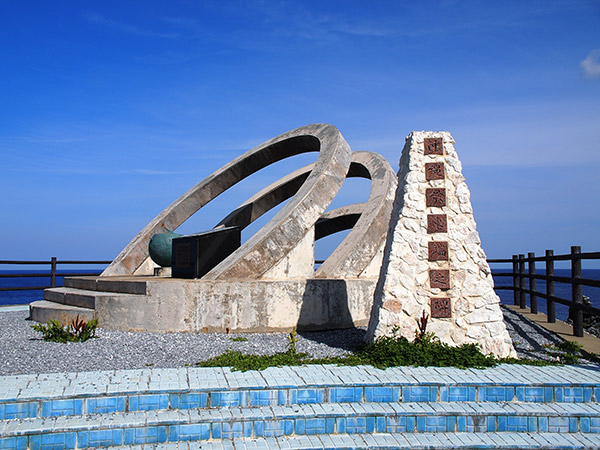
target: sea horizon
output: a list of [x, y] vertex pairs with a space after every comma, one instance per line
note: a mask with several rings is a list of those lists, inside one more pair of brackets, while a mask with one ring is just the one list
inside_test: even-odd
[[[0, 278], [0, 287], [50, 286], [50, 276], [43, 276], [50, 271], [46, 270], [0, 270], [0, 274], [4, 275], [21, 274], [40, 274], [40, 277], [17, 278], [13, 277]], [[26, 305], [34, 301], [43, 299], [43, 290], [22, 290], [20, 291], [0, 291], [0, 306]], [[583, 285], [583, 294], [589, 298], [593, 307], [600, 308], [600, 289]], [[571, 284], [555, 282], [555, 296], [569, 301], [571, 297]], [[63, 286], [64, 277], [59, 274], [71, 273], [91, 273], [94, 269], [75, 269], [57, 271], [56, 283], [58, 287]], [[514, 305], [513, 291], [507, 290], [496, 290], [502, 304]], [[600, 269], [582, 269], [582, 277], [594, 280], [600, 280]], [[556, 303], [556, 317], [565, 321], [568, 316], [568, 306]], [[512, 286], [512, 277], [494, 277], [495, 286]], [[538, 304], [539, 312], [546, 313], [546, 300], [538, 297]], [[555, 276], [570, 276], [570, 269], [555, 269]], [[537, 279], [537, 290], [545, 293], [545, 282]], [[511, 272], [510, 268], [492, 269], [492, 274]], [[537, 273], [542, 275], [546, 272], [542, 269], [538, 269]], [[97, 270], [99, 274], [102, 269]]]

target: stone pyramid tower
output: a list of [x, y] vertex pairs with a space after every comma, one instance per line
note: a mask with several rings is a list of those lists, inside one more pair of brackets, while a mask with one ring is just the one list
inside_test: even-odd
[[394, 327], [398, 328], [400, 334], [410, 340], [414, 339], [418, 321], [425, 312], [429, 317], [427, 331], [434, 332], [442, 341], [452, 345], [467, 343], [479, 343], [483, 352], [503, 356], [516, 356], [515, 351], [504, 323], [498, 296], [494, 293], [491, 272], [476, 229], [468, 188], [462, 175], [462, 167], [454, 148], [454, 141], [449, 132], [413, 132], [407, 137], [400, 161], [398, 184], [379, 282], [375, 292], [374, 303], [367, 334], [368, 339], [391, 334]]

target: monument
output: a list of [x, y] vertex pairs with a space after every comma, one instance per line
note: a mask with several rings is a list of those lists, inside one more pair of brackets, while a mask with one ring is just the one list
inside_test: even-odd
[[517, 356], [504, 323], [498, 296], [494, 293], [492, 275], [476, 229], [469, 191], [462, 175], [462, 167], [454, 148], [452, 135], [446, 132], [413, 132], [407, 137], [400, 161], [399, 180], [379, 281], [375, 294], [373, 309], [367, 335], [369, 339], [391, 334], [393, 329], [410, 340], [414, 338], [417, 322], [425, 314], [428, 318], [427, 330], [434, 333], [440, 340], [449, 344], [478, 343], [484, 353], [492, 353], [499, 356]]
[[[365, 151], [353, 152], [335, 126], [316, 123], [287, 132], [252, 149], [211, 174], [171, 204], [138, 233], [100, 276], [65, 278], [65, 287], [46, 289], [43, 300], [31, 304], [31, 319], [42, 322], [51, 319], [69, 321], [77, 315], [89, 319], [97, 317], [101, 327], [128, 331], [191, 332], [255, 332], [334, 329], [368, 325], [370, 338], [389, 333], [396, 324], [404, 335], [414, 336], [417, 315], [424, 313], [431, 315], [430, 330], [439, 334], [441, 339], [452, 343], [482, 341], [484, 350], [500, 355], [513, 354], [476, 230], [466, 187], [449, 133], [414, 133], [409, 136], [401, 161], [399, 178], [381, 155]], [[253, 195], [215, 225], [213, 231], [181, 238], [171, 233], [205, 205], [244, 178], [280, 160], [305, 152], [318, 152], [317, 162], [299, 169]], [[370, 178], [371, 186], [368, 202], [327, 210], [347, 177]], [[342, 230], [350, 230], [338, 248], [315, 270], [314, 241]], [[148, 249], [152, 237], [169, 233], [162, 241], [173, 244], [173, 269], [156, 265]], [[256, 233], [244, 242], [239, 242], [239, 231], [287, 199], [287, 203]], [[170, 261], [165, 255], [157, 261]], [[226, 236], [238, 236], [235, 242]]]

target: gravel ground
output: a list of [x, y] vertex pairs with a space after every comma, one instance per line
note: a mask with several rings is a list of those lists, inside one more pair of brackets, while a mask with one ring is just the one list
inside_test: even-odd
[[[0, 310], [0, 375], [126, 369], [151, 367], [160, 368], [192, 366], [197, 362], [220, 354], [227, 350], [239, 350], [246, 353], [265, 354], [280, 352], [287, 349], [288, 335], [284, 333], [248, 334], [158, 333], [144, 333], [122, 332], [98, 329], [98, 338], [81, 343], [64, 343], [43, 342], [41, 334], [31, 329], [32, 322], [27, 320], [28, 312], [24, 311], [9, 312]], [[325, 332], [304, 332], [298, 334], [297, 350], [318, 357], [343, 355], [361, 344], [365, 333], [365, 329], [349, 329]], [[520, 357], [547, 358], [543, 345], [561, 343], [561, 338], [513, 312], [503, 308], [507, 326]], [[238, 342], [231, 339], [242, 336], [248, 341]]]

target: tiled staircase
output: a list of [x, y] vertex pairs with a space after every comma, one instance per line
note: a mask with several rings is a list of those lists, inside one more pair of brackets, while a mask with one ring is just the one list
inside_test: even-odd
[[559, 449], [600, 448], [600, 370], [595, 366], [534, 367], [504, 365], [486, 370], [443, 368], [397, 368], [382, 370], [366, 367], [311, 366], [272, 368], [263, 371], [235, 372], [219, 368], [150, 369], [143, 370], [49, 374], [0, 377], [0, 449], [129, 448], [136, 445], [146, 448], [378, 449], [406, 448], [449, 449], [495, 448], [510, 449], [536, 448]]

